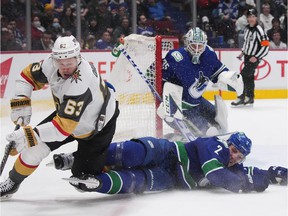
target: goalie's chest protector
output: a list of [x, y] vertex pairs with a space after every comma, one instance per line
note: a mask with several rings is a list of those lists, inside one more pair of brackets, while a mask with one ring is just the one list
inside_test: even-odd
[[166, 57], [169, 66], [166, 71], [164, 68], [163, 75], [164, 79], [171, 82], [183, 86], [183, 99], [188, 102], [196, 102], [192, 99], [197, 99], [201, 97], [205, 90], [208, 84], [209, 80], [214, 81], [214, 76], [225, 68], [225, 67], [218, 59], [214, 51], [210, 50], [207, 46], [205, 52], [201, 55], [199, 64], [192, 64], [192, 59], [189, 53], [183, 48], [169, 52]]

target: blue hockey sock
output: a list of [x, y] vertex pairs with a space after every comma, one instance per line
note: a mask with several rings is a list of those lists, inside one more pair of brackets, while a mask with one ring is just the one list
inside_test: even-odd
[[108, 172], [98, 175], [97, 177], [103, 185], [96, 191], [98, 192], [108, 194], [129, 193], [140, 193], [144, 191], [146, 187], [146, 180], [145, 173], [141, 170], [129, 169], [125, 169], [127, 170], [114, 171], [112, 170]]

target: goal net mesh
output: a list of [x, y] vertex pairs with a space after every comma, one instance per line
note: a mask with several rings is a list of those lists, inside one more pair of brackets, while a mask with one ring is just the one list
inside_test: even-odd
[[[112, 70], [108, 81], [112, 83], [116, 90], [117, 98], [119, 102], [120, 115], [119, 116], [117, 122], [116, 132], [114, 137], [114, 141], [118, 141], [145, 136], [154, 136], [161, 137], [163, 132], [162, 120], [159, 119], [156, 114], [156, 108], [159, 103], [154, 96], [145, 80], [141, 77], [135, 67], [130, 63], [125, 55], [120, 54], [115, 63]], [[178, 45], [178, 39], [170, 37], [165, 37], [159, 36], [153, 37], [149, 37], [133, 34], [124, 38], [124, 48], [135, 64], [144, 75], [152, 86], [162, 97], [162, 89], [161, 85], [162, 79], [162, 58], [166, 55], [168, 51], [177, 47]]]

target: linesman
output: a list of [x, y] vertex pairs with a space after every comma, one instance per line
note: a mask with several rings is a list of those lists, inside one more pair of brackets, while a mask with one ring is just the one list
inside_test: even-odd
[[247, 14], [247, 18], [248, 24], [245, 28], [244, 33], [244, 43], [241, 54], [237, 57], [240, 61], [244, 55], [244, 67], [241, 73], [243, 78], [244, 86], [244, 90], [242, 95], [241, 95], [234, 101], [230, 105], [234, 106], [253, 105], [254, 101], [254, 88], [255, 90], [254, 76], [255, 70], [263, 57], [267, 56], [269, 49], [269, 40], [264, 30], [257, 21], [257, 10], [253, 8], [248, 10]]

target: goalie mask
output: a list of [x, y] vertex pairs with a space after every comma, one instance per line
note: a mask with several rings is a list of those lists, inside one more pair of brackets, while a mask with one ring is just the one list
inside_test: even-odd
[[207, 43], [207, 36], [205, 32], [203, 31], [198, 27], [197, 27], [189, 30], [187, 34], [184, 37], [184, 39], [185, 49], [191, 54], [192, 58], [192, 63], [194, 64], [198, 64], [200, 63], [199, 59], [201, 55], [205, 50]]
[[75, 57], [77, 60], [77, 64], [79, 64], [81, 60], [80, 49], [80, 45], [79, 43], [74, 36], [65, 36], [63, 37], [58, 37], [56, 40], [52, 49], [52, 56], [55, 60], [60, 59], [67, 59]]

